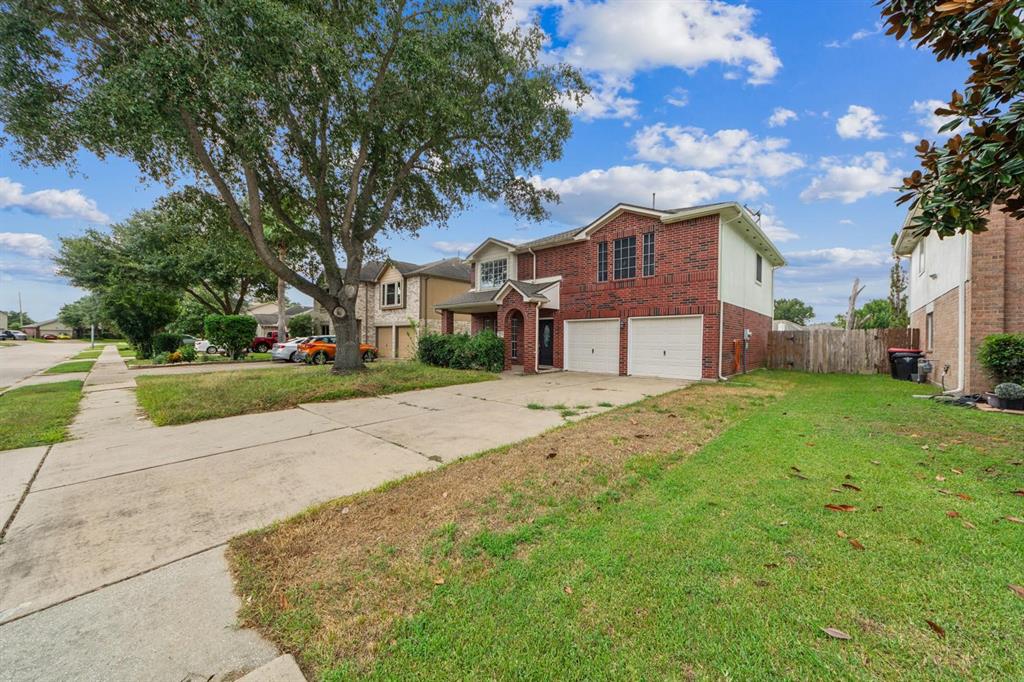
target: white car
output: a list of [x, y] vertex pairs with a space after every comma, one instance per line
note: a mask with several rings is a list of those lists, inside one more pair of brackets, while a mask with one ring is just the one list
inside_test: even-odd
[[276, 361], [279, 360], [287, 362], [295, 362], [295, 354], [298, 349], [298, 345], [305, 342], [309, 337], [299, 337], [290, 339], [283, 343], [275, 343], [271, 350], [272, 360]]
[[216, 346], [212, 345], [208, 340], [202, 339], [197, 339], [194, 344], [195, 350], [200, 353], [204, 353], [210, 355], [214, 355], [222, 353], [222, 350]]

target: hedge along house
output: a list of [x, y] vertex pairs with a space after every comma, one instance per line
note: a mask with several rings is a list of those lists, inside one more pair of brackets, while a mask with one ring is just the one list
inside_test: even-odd
[[[469, 290], [471, 276], [469, 267], [458, 258], [449, 258], [425, 264], [419, 264], [394, 260], [365, 263], [361, 271], [356, 310], [358, 335], [360, 342], [375, 345], [381, 358], [409, 358], [414, 355], [418, 336], [427, 331], [441, 331], [441, 316], [434, 304]], [[333, 334], [333, 328], [329, 317], [318, 303], [314, 303], [313, 316], [315, 334]], [[470, 331], [469, 315], [460, 314], [453, 324], [461, 331]]]
[[620, 203], [586, 226], [518, 245], [489, 237], [466, 258], [472, 270], [472, 289], [439, 304], [443, 333], [453, 333], [457, 314], [469, 313], [473, 333], [491, 328], [505, 340], [505, 367], [531, 373], [550, 369], [699, 380], [716, 379], [764, 365], [773, 310], [773, 271], [785, 261], [748, 211], [738, 203], [728, 202], [680, 209], [658, 210]]

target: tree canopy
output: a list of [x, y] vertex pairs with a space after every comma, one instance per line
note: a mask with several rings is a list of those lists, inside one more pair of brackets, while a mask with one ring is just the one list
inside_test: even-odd
[[774, 314], [774, 319], [781, 320], [788, 320], [801, 325], [805, 325], [808, 321], [814, 317], [814, 312], [813, 307], [796, 298], [791, 298], [787, 299], [778, 299], [775, 301]]
[[62, 238], [60, 252], [55, 259], [59, 272], [77, 286], [96, 291], [124, 282], [162, 287], [188, 296], [210, 313], [236, 314], [241, 311], [248, 297], [268, 297], [274, 294], [276, 280], [242, 237], [230, 227], [223, 204], [205, 193], [190, 189], [171, 194], [158, 200], [152, 209], [136, 212], [123, 222], [113, 225], [109, 233], [91, 228], [82, 236]]
[[[225, 203], [231, 223], [274, 274], [320, 303], [332, 318], [339, 339], [336, 369], [361, 366], [355, 320], [357, 278], [368, 251], [383, 234], [443, 225], [474, 198], [503, 202], [514, 215], [537, 220], [545, 215], [543, 202], [557, 197], [527, 180], [547, 160], [558, 158], [572, 127], [567, 105], [580, 102], [586, 88], [577, 70], [539, 59], [544, 37], [539, 27], [517, 27], [508, 3], [491, 0], [384, 0], [338, 3], [281, 0], [108, 2], [9, 0], [0, 28], [6, 37], [0, 55], [0, 118], [22, 161], [69, 165], [82, 147], [102, 157], [113, 153], [132, 159], [145, 174], [165, 182], [193, 175]], [[316, 255], [318, 273], [305, 274], [280, 258], [264, 230], [270, 218]]]
[[[901, 319], [892, 306], [889, 299], [872, 299], [854, 311], [854, 329], [881, 329], [906, 327], [908, 323], [906, 319]], [[831, 325], [846, 329], [846, 315], [838, 314]]]
[[896, 203], [910, 202], [917, 208], [913, 225], [922, 235], [935, 230], [940, 236], [986, 230], [988, 213], [995, 204], [1018, 220], [1024, 219], [1024, 78], [1024, 26], [1021, 13], [1024, 5], [1020, 0], [981, 2], [974, 0], [881, 0], [882, 14], [888, 33], [901, 40], [906, 35], [920, 47], [930, 49], [940, 62], [968, 57], [970, 72], [962, 92], [953, 90], [948, 103], [934, 112], [938, 115], [952, 117], [940, 130], [955, 133], [941, 144], [923, 139], [916, 149], [922, 168], [903, 180], [905, 192]]
[[97, 328], [97, 333], [108, 332], [116, 332], [116, 325], [112, 322], [104, 309], [102, 298], [97, 294], [89, 294], [71, 303], [62, 306], [58, 314], [58, 319], [63, 323], [69, 326], [83, 336], [95, 324]]

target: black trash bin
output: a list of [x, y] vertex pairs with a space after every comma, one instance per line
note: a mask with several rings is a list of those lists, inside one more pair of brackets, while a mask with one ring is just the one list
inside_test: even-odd
[[894, 349], [888, 349], [890, 363], [891, 375], [893, 379], [912, 381], [912, 375], [917, 373], [917, 369], [918, 361], [923, 355], [922, 351], [913, 349]]

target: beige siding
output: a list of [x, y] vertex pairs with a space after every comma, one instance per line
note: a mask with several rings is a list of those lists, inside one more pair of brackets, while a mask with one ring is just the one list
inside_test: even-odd
[[[441, 320], [441, 314], [435, 310], [434, 306], [469, 290], [471, 283], [432, 277], [427, 278], [421, 278], [421, 299], [423, 303], [422, 320]], [[467, 314], [455, 314], [456, 322], [469, 322], [471, 317]]]

